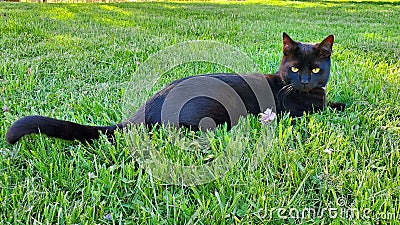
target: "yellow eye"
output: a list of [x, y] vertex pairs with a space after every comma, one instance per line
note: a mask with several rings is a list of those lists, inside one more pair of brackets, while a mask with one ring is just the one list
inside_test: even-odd
[[300, 70], [296, 67], [291, 67], [291, 71], [296, 73], [297, 72]]
[[313, 70], [312, 68], [312, 73], [316, 73], [315, 74], [319, 72], [320, 70], [320, 68], [314, 68]]

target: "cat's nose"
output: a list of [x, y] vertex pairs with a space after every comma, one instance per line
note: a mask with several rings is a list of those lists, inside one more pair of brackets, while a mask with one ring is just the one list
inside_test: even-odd
[[304, 85], [308, 84], [309, 82], [309, 76], [306, 74], [301, 74], [300, 77], [300, 83]]
[[309, 84], [309, 79], [306, 77], [302, 77], [300, 81], [302, 85], [303, 84], [304, 85]]
[[304, 85], [309, 84], [309, 81], [307, 80], [302, 80], [301, 83], [302, 84]]

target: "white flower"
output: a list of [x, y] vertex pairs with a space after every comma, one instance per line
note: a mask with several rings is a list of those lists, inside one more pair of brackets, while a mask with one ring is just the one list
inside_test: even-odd
[[326, 153], [330, 155], [333, 151], [333, 149], [331, 148], [327, 148], [323, 151]]
[[90, 172], [88, 174], [89, 179], [93, 179], [97, 177], [94, 173]]
[[277, 116], [276, 117], [276, 113], [275, 113], [271, 110], [273, 109], [267, 108], [264, 113], [260, 113], [260, 119], [261, 123], [263, 123], [265, 125], [269, 124], [271, 121], [275, 120]]

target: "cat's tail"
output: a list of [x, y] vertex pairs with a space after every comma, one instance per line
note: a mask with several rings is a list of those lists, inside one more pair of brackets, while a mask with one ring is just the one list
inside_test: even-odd
[[21, 138], [26, 135], [37, 133], [46, 134], [47, 136], [59, 138], [67, 140], [78, 140], [82, 142], [90, 141], [96, 139], [100, 138], [100, 133], [107, 135], [108, 138], [112, 138], [116, 129], [124, 126], [120, 124], [109, 126], [93, 126], [83, 125], [67, 121], [59, 120], [47, 117], [41, 116], [26, 116], [16, 121], [12, 125], [8, 130], [6, 134], [6, 141], [11, 144], [15, 143]]

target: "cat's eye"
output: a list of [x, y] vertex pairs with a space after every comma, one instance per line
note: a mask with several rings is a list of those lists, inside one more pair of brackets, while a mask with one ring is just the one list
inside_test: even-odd
[[313, 70], [312, 68], [312, 73], [316, 73], [315, 74], [319, 72], [320, 72], [320, 68], [314, 68]]
[[296, 67], [292, 66], [291, 69], [291, 71], [296, 73], [297, 72], [300, 70]]

